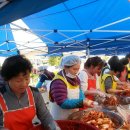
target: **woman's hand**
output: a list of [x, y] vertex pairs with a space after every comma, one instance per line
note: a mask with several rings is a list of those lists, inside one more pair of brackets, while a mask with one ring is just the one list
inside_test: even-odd
[[99, 95], [101, 97], [106, 97], [106, 94], [103, 92], [99, 90], [93, 89], [91, 90], [87, 90], [85, 93], [85, 95], [95, 95], [93, 96]]
[[86, 98], [83, 102], [83, 105], [89, 107], [93, 107], [98, 105], [98, 102], [95, 102], [91, 100], [87, 99]]
[[105, 98], [107, 95], [106, 93], [99, 90], [97, 90], [96, 94], [97, 92], [97, 96], [98, 95], [101, 97]]

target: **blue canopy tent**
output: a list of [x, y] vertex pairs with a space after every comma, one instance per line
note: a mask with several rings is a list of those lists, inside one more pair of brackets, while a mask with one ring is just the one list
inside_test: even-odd
[[[0, 20], [0, 25], [4, 25], [0, 27], [0, 56], [6, 56], [19, 54], [21, 52], [17, 49], [16, 42], [15, 43], [14, 39], [13, 35], [11, 31], [10, 25], [5, 25], [6, 24], [11, 23], [13, 21], [21, 18], [32, 14], [40, 11], [65, 1], [65, 0], [46, 0], [38, 0], [40, 1], [34, 0], [28, 0], [30, 1], [24, 0], [0, 0], [0, 15], [1, 19]], [[27, 46], [25, 45], [24, 45], [25, 47]]]
[[37, 0], [39, 1], [35, 0], [0, 0], [0, 25], [8, 24], [9, 23], [13, 21], [24, 17], [40, 11], [48, 8], [55, 5], [65, 1], [67, 0]]
[[[8, 32], [5, 30], [4, 31], [2, 26], [1, 28], [0, 26], [0, 30], [1, 30], [3, 31], [0, 31], [0, 43], [1, 43], [0, 46], [0, 56], [6, 57], [10, 55], [15, 55], [19, 53], [17, 47], [14, 51], [14, 49], [16, 46], [14, 42], [14, 39], [13, 41], [11, 40], [7, 40], [9, 39], [13, 39], [13, 35], [12, 34], [11, 32], [6, 33]], [[10, 28], [8, 24], [7, 27], [8, 28]]]
[[[130, 52], [130, 47], [129, 43], [130, 39], [130, 2], [127, 0], [120, 0], [116, 1], [112, 0], [76, 0], [70, 0], [66, 1], [62, 1], [62, 3], [44, 10], [22, 19], [25, 23], [30, 29], [25, 28], [15, 23], [14, 26], [18, 27], [17, 30], [20, 29], [24, 30], [27, 32], [35, 33], [46, 45], [48, 48], [48, 54], [63, 52], [77, 51], [86, 50], [86, 54], [107, 54], [111, 55], [116, 54], [125, 54]], [[10, 30], [15, 30], [15, 27]], [[35, 42], [35, 39], [32, 41]]]

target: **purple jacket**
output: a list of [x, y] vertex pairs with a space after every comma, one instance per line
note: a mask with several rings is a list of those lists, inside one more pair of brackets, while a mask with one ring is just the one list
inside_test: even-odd
[[[60, 105], [67, 99], [67, 87], [64, 82], [65, 81], [63, 81], [60, 79], [55, 79], [57, 80], [53, 80], [50, 86], [50, 98], [52, 102], [56, 102], [59, 106]], [[80, 81], [78, 77], [71, 79], [73, 78], [66, 77], [67, 81], [72, 85], [77, 86], [75, 85], [80, 85]], [[63, 76], [62, 73], [62, 72], [61, 70], [58, 74], [62, 76]], [[65, 73], [63, 70], [64, 74], [65, 76]]]

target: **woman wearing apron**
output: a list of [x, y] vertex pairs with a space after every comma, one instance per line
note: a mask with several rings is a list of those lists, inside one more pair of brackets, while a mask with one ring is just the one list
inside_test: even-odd
[[122, 63], [120, 61], [117, 56], [114, 56], [110, 58], [108, 62], [108, 63], [110, 67], [110, 71], [106, 74], [104, 74], [101, 78], [101, 91], [112, 94], [116, 94], [122, 92], [124, 91], [122, 89], [121, 91], [121, 87], [118, 83], [119, 81], [117, 80], [119, 80], [116, 76], [121, 72], [123, 71], [124, 67]]
[[32, 66], [29, 60], [27, 60], [24, 56], [18, 55], [17, 56], [13, 56], [6, 59], [2, 66], [1, 73], [1, 75], [7, 83], [6, 85], [1, 88], [0, 89], [0, 129], [17, 130], [29, 130], [35, 128], [34, 121], [35, 117], [37, 116], [41, 122], [42, 126], [47, 130], [58, 130], [57, 126], [55, 122], [47, 109], [43, 99], [40, 93], [37, 88], [35, 88], [29, 87], [30, 78], [30, 74], [32, 69]]
[[96, 94], [100, 94], [98, 95], [104, 96], [103, 93], [102, 93], [98, 90], [97, 92], [97, 88], [98, 89], [100, 88], [99, 83], [97, 76], [98, 75], [100, 75], [101, 71], [102, 68], [104, 63], [101, 58], [96, 56], [97, 57], [94, 57], [88, 58], [84, 65], [84, 68], [81, 72], [80, 70], [79, 77], [81, 81], [81, 87], [83, 91], [86, 96], [86, 98], [88, 98], [92, 100], [94, 100], [94, 95]]
[[55, 77], [52, 82], [50, 86], [50, 93], [51, 109], [51, 113], [54, 118], [54, 119], [59, 120], [63, 120], [67, 119], [69, 115], [76, 111], [84, 106], [94, 107], [93, 106], [93, 104], [94, 102], [90, 100], [84, 98], [84, 95], [80, 88], [80, 81], [77, 75], [78, 71], [79, 72], [81, 61], [79, 57], [74, 55], [69, 55], [71, 56], [67, 56], [62, 59], [61, 64], [62, 69]]

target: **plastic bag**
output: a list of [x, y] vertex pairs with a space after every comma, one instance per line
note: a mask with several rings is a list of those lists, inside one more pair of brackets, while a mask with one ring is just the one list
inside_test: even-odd
[[91, 90], [87, 90], [85, 94], [86, 95], [99, 95], [99, 96], [104, 98], [105, 96], [106, 98], [106, 93], [103, 92], [99, 90], [95, 89], [89, 89]]
[[119, 105], [117, 108], [117, 110], [124, 119], [126, 123], [127, 122], [129, 125], [130, 123], [130, 105]]

